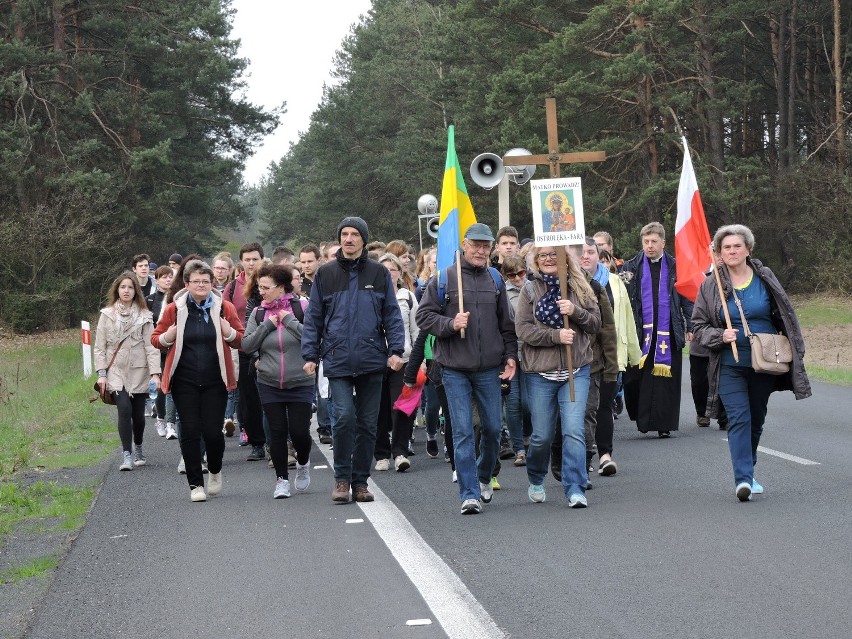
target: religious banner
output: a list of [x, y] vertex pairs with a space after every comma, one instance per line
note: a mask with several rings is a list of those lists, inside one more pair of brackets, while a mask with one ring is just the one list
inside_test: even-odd
[[544, 180], [534, 180], [530, 182], [531, 186], [534, 233], [534, 241], [537, 246], [582, 245], [585, 240], [585, 229], [581, 182], [579, 176], [570, 178], [556, 178]]

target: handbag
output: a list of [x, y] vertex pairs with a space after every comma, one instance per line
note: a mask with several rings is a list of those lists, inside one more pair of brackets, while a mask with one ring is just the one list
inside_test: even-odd
[[773, 375], [782, 375], [789, 372], [792, 359], [792, 349], [790, 341], [785, 335], [778, 333], [752, 333], [746, 320], [744, 312], [739, 298], [734, 290], [733, 295], [741, 317], [745, 333], [751, 343], [751, 359], [752, 367], [756, 372]]
[[[106, 386], [101, 390], [100, 386], [96, 380], [93, 387], [98, 394], [97, 396], [89, 399], [89, 403], [93, 403], [100, 399], [104, 404], [111, 405], [115, 405], [116, 403], [113, 394], [108, 391]], [[118, 345], [106, 369], [108, 371], [112, 365], [123, 343], [127, 338], [125, 337]]]

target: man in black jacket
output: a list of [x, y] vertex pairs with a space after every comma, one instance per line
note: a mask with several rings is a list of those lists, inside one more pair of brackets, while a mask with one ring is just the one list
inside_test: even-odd
[[[454, 434], [455, 461], [463, 514], [477, 514], [483, 509], [480, 500], [489, 503], [493, 495], [491, 480], [497, 458], [502, 423], [501, 414], [501, 380], [510, 381], [515, 375], [517, 356], [517, 340], [505, 288], [501, 277], [490, 272], [488, 262], [494, 238], [486, 224], [475, 223], [466, 230], [462, 246], [461, 262], [446, 269], [445, 277], [432, 277], [415, 316], [419, 329], [435, 335], [434, 357], [443, 367], [442, 378], [447, 397]], [[475, 458], [472, 406], [473, 397], [477, 402], [481, 433], [480, 456]], [[464, 312], [460, 312], [457, 268], [461, 268]]]

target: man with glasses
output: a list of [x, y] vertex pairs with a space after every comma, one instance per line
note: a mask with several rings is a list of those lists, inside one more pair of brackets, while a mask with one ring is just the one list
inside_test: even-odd
[[[454, 438], [455, 461], [463, 514], [476, 514], [482, 511], [482, 501], [489, 503], [493, 495], [491, 480], [497, 459], [501, 429], [501, 380], [509, 381], [515, 376], [517, 360], [517, 341], [505, 286], [498, 284], [489, 269], [489, 257], [495, 238], [487, 225], [476, 222], [465, 231], [460, 262], [446, 269], [446, 278], [433, 277], [428, 284], [416, 315], [416, 321], [421, 330], [435, 335], [434, 357], [443, 367], [442, 378], [447, 397]], [[479, 457], [475, 456], [472, 399], [476, 400], [480, 422], [481, 440]], [[457, 271], [461, 268], [464, 312], [460, 310]], [[443, 293], [439, 293], [438, 279], [446, 282]]]

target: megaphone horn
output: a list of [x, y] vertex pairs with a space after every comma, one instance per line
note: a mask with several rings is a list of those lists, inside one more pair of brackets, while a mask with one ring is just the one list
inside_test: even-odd
[[500, 183], [503, 178], [505, 173], [502, 158], [496, 154], [487, 152], [476, 156], [471, 165], [470, 170], [472, 180], [478, 185], [486, 189], [492, 189]]
[[438, 238], [439, 218], [438, 216], [427, 219], [426, 228], [428, 235], [434, 238]]

